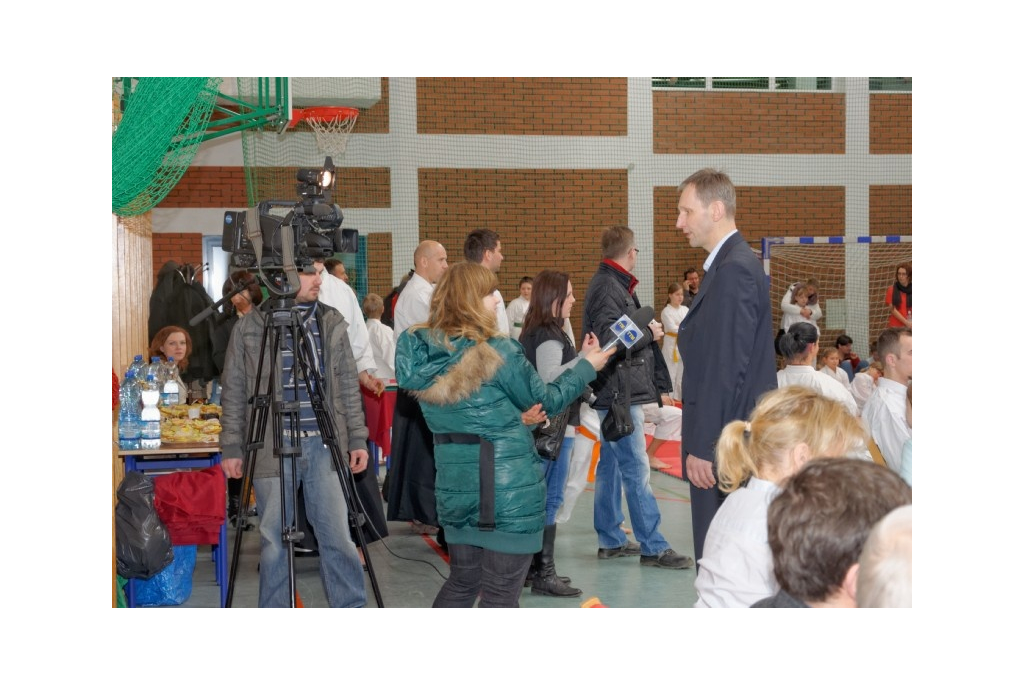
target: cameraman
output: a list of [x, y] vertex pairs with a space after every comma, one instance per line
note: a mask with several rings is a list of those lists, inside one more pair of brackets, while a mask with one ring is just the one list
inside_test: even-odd
[[[282, 336], [286, 349], [280, 351], [277, 367], [282, 375], [275, 385], [275, 400], [298, 397], [300, 405], [298, 435], [290, 435], [286, 424], [282, 438], [286, 445], [292, 436], [301, 444], [301, 456], [294, 456], [297, 476], [304, 488], [308, 518], [317, 531], [322, 579], [330, 607], [360, 607], [365, 605], [365, 587], [360, 559], [349, 532], [347, 504], [329, 449], [323, 444], [290, 336]], [[346, 332], [347, 324], [337, 310], [316, 300], [322, 280], [318, 273], [299, 273], [300, 288], [295, 298], [303, 324], [302, 333], [311, 342], [323, 379], [323, 399], [334, 420], [338, 445], [349, 453], [349, 464], [353, 473], [365, 471], [368, 461], [367, 436], [354, 357]], [[267, 315], [259, 310], [237, 322], [231, 335], [222, 376], [222, 467], [228, 478], [242, 478], [249, 413], [248, 398], [255, 396], [261, 346]], [[290, 607], [288, 551], [282, 540], [279, 460], [272, 455], [273, 434], [268, 432], [263, 448], [258, 451], [253, 477], [261, 534], [259, 607]], [[292, 492], [291, 463], [284, 463], [285, 493]], [[292, 521], [294, 503], [287, 495], [285, 521]], [[262, 367], [271, 368], [268, 351]], [[265, 388], [266, 379], [260, 379], [260, 389]]]

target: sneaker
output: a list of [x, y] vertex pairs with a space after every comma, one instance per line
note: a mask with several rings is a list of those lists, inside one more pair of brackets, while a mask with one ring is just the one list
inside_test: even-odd
[[598, 559], [608, 559], [626, 556], [636, 556], [641, 554], [641, 546], [636, 542], [627, 541], [626, 545], [614, 548], [598, 548]]
[[669, 548], [656, 555], [641, 555], [640, 564], [643, 566], [649, 566], [672, 569], [686, 569], [694, 567], [695, 563], [693, 559], [687, 556], [681, 555]]

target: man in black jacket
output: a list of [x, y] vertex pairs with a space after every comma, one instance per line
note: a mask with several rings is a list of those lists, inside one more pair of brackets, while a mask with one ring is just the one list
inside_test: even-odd
[[[596, 398], [593, 404], [602, 422], [613, 404], [628, 405], [633, 426], [632, 433], [617, 440], [601, 439], [601, 455], [595, 475], [594, 520], [599, 542], [598, 559], [640, 555], [641, 565], [675, 569], [694, 567], [694, 559], [676, 553], [659, 531], [660, 511], [650, 486], [650, 469], [647, 457], [642, 404], [662, 401], [660, 396], [671, 393], [672, 382], [656, 342], [664, 335], [660, 323], [652, 321], [644, 331], [642, 338], [627, 350], [618, 352], [598, 376], [592, 385]], [[612, 226], [602, 233], [602, 261], [589, 284], [585, 299], [583, 331], [596, 333], [603, 345], [613, 339], [612, 324], [624, 314], [633, 317], [640, 304], [635, 292], [638, 281], [632, 273], [638, 254], [632, 229], [624, 226]], [[621, 502], [624, 489], [632, 527], [639, 544], [629, 542], [621, 528], [623, 521]]]

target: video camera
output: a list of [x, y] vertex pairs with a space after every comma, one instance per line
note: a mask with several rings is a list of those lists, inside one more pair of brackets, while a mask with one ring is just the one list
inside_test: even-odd
[[[297, 174], [297, 193], [303, 198], [298, 202], [283, 200], [266, 200], [259, 203], [255, 211], [225, 211], [221, 248], [232, 254], [231, 263], [233, 267], [248, 269], [258, 267], [263, 270], [282, 269], [287, 266], [308, 267], [313, 261], [330, 258], [336, 253], [354, 253], [358, 251], [358, 231], [354, 229], [342, 229], [343, 215], [339, 206], [330, 201], [336, 178], [335, 169], [331, 157], [326, 157], [323, 169], [298, 169]], [[247, 217], [259, 216], [260, 237], [251, 235]], [[253, 242], [253, 237], [261, 241], [259, 256]]]

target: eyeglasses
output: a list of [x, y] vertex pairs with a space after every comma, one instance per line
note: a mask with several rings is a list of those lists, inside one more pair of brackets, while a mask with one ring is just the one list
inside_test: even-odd
[[639, 254], [640, 251], [639, 248], [638, 248], [634, 246], [632, 249], [635, 252], [633, 253]]

